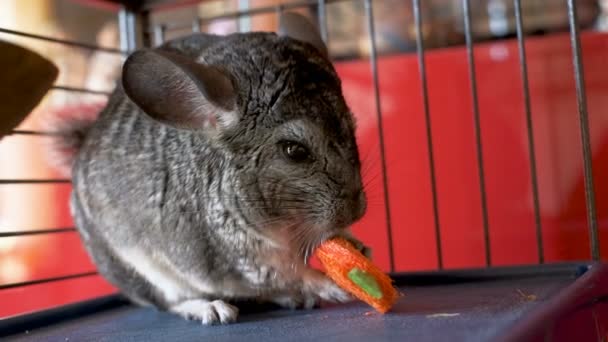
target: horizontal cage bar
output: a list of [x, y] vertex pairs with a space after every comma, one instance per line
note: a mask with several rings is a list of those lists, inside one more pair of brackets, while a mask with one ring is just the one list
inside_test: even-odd
[[14, 30], [4, 28], [0, 28], [0, 33], [10, 34], [13, 35], [45, 41], [55, 43], [92, 50], [118, 54], [126, 54], [128, 53], [119, 49], [103, 47], [91, 44], [84, 43], [67, 40], [46, 36], [35, 34]]
[[26, 130], [13, 130], [7, 135], [19, 135], [40, 136], [57, 136], [61, 133], [46, 131]]
[[63, 276], [46, 278], [34, 280], [23, 282], [4, 284], [0, 284], [0, 290], [3, 290], [28, 286], [41, 284], [61, 281], [80, 278], [88, 277], [98, 275], [98, 272], [94, 271], [80, 273]]
[[73, 227], [66, 228], [61, 228], [45, 229], [33, 230], [11, 231], [0, 231], [0, 238], [7, 237], [15, 237], [22, 236], [37, 235], [52, 234], [63, 233], [74, 232], [77, 230]]
[[[200, 18], [195, 19], [198, 25], [219, 20], [233, 19], [237, 19], [241, 17], [265, 14], [274, 13], [281, 11], [310, 6], [317, 6], [320, 0], [304, 0], [288, 3], [275, 5], [271, 6], [259, 7], [251, 9], [238, 11], [227, 12], [219, 15]], [[177, 23], [164, 23], [163, 26], [165, 31], [176, 30], [187, 30], [192, 28], [192, 23], [185, 24]], [[324, 0], [325, 4], [327, 4], [354, 0]], [[148, 31], [149, 34], [154, 34], [154, 28]]]
[[84, 88], [66, 86], [56, 85], [50, 89], [55, 90], [83, 93], [95, 95], [102, 95], [107, 96], [112, 95], [110, 91], [95, 90]]
[[71, 179], [0, 179], [0, 185], [23, 184], [51, 184], [55, 183], [59, 184], [64, 183], [71, 183]]

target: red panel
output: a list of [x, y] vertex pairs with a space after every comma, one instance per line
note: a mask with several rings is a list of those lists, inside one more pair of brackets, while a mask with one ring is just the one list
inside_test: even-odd
[[79, 278], [57, 282], [36, 285], [0, 291], [0, 317], [2, 318], [55, 307], [113, 293], [117, 291], [99, 276], [92, 276], [90, 277]]
[[[556, 35], [527, 40], [534, 125], [536, 135], [545, 257], [550, 261], [582, 259], [589, 257], [577, 112], [568, 35]], [[516, 42], [508, 41], [478, 45], [476, 50], [479, 102], [482, 125], [492, 252], [494, 264], [536, 263], [536, 252], [529, 165], [520, 74]], [[471, 97], [465, 51], [462, 47], [429, 51], [427, 55], [428, 80], [434, 142], [444, 264], [449, 268], [479, 266], [485, 264]], [[393, 246], [397, 270], [433, 269], [437, 266], [424, 116], [416, 55], [409, 54], [379, 58], [380, 87], [387, 158]], [[358, 138], [363, 158], [364, 177], [370, 201], [368, 214], [353, 230], [374, 249], [374, 260], [386, 271], [390, 266], [376, 117], [369, 61], [337, 62], [345, 94], [359, 124]], [[608, 174], [608, 81], [604, 59], [608, 51], [608, 35], [587, 33], [582, 36], [593, 147], [597, 200], [603, 250], [608, 251], [608, 179], [599, 175]], [[80, 284], [52, 292], [36, 291], [40, 286], [0, 292], [1, 316], [59, 304], [109, 292], [110, 287], [97, 278], [69, 281]], [[36, 275], [58, 275], [84, 268], [88, 261], [75, 238], [57, 235], [27, 252], [36, 257], [27, 260], [27, 268]], [[44, 215], [48, 227], [71, 225], [67, 204], [69, 186], [60, 186], [47, 208], [30, 210], [30, 215]], [[47, 285], [62, 288], [62, 284]]]
[[378, 123], [374, 108], [375, 104], [370, 88], [371, 80], [371, 73], [368, 65], [359, 63], [341, 63], [336, 66], [339, 74], [347, 74], [348, 78], [343, 83], [343, 89], [346, 100], [356, 116], [358, 128], [358, 142], [360, 146], [362, 162], [362, 171], [368, 198], [368, 211], [364, 218], [353, 227], [353, 232], [373, 249], [373, 257], [378, 266], [387, 271], [390, 269], [390, 263], [388, 245], [388, 234], [383, 187], [378, 134], [377, 127]]
[[2, 267], [0, 273], [0, 284], [9, 284], [73, 274], [89, 272], [95, 270], [86, 253], [76, 232], [61, 233], [4, 238], [2, 243], [11, 245], [10, 252], [3, 254], [1, 263]]
[[[529, 76], [536, 146], [545, 256], [548, 261], [576, 260], [589, 258], [578, 120], [570, 46], [568, 34], [527, 39]], [[511, 41], [476, 45], [475, 53], [489, 217], [492, 260], [495, 265], [537, 263], [537, 254], [523, 94], [516, 41]], [[427, 72], [434, 144], [444, 265], [450, 268], [483, 266], [485, 262], [471, 91], [465, 49], [459, 48], [428, 51], [427, 56]], [[379, 58], [379, 71], [386, 147], [395, 257], [398, 271], [436, 268], [435, 240], [424, 118], [417, 60], [414, 54]], [[598, 175], [608, 173], [608, 96], [608, 76], [604, 71], [604, 59], [608, 51], [608, 35], [586, 32], [582, 37], [592, 141], [597, 199], [602, 241], [606, 241], [608, 232], [608, 181]], [[369, 61], [357, 61], [337, 64], [348, 101], [359, 120], [360, 147], [363, 153], [377, 145], [377, 135]], [[362, 239], [380, 244], [386, 237], [377, 233], [384, 217], [373, 211], [367, 221], [357, 227]], [[380, 178], [369, 191], [382, 195]], [[379, 164], [377, 152], [374, 163]]]
[[[44, 235], [36, 235], [13, 238], [1, 238], [0, 242], [4, 248], [0, 252], [0, 263], [2, 267], [0, 274], [0, 283], [10, 283], [54, 277], [95, 270], [82, 245], [76, 232]], [[28, 286], [0, 291], [0, 318], [55, 307], [112, 293], [117, 291], [99, 276], [81, 278]], [[54, 195], [55, 200], [48, 203], [46, 209], [54, 215], [42, 214], [48, 222], [44, 228], [68, 226], [72, 224], [67, 204], [70, 186], [60, 185], [15, 186], [14, 191], [22, 191], [24, 187], [29, 188], [34, 192], [28, 195], [35, 199], [35, 192], [48, 193], [49, 187]], [[40, 216], [35, 210], [31, 215]], [[20, 230], [26, 227], [15, 227]]]

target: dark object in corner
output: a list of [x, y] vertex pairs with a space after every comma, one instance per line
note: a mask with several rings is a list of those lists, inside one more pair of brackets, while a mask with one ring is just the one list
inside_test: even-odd
[[52, 86], [58, 75], [58, 68], [49, 60], [30, 50], [8, 42], [0, 41], [0, 65], [3, 69], [0, 73], [0, 106], [0, 139], [21, 123], [27, 116], [40, 102], [44, 96]]

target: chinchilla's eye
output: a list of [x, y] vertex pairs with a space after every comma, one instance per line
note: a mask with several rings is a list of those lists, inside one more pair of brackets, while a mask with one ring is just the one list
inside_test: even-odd
[[311, 154], [308, 148], [302, 144], [297, 142], [291, 141], [283, 141], [279, 143], [282, 151], [287, 159], [293, 162], [297, 163], [308, 162], [312, 160]]

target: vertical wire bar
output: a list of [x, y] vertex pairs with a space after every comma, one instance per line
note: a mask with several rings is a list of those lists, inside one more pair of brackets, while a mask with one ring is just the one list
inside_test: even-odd
[[281, 16], [283, 11], [283, 6], [282, 4], [278, 4], [275, 8], [276, 17], [277, 19], [277, 23], [280, 25]]
[[122, 51], [132, 52], [136, 47], [136, 31], [135, 24], [134, 15], [131, 11], [124, 7], [122, 7], [118, 14], [119, 34], [120, 46]]
[[201, 32], [202, 20], [199, 18], [195, 18], [192, 23], [192, 29], [191, 29], [193, 33], [199, 33]]
[[435, 164], [432, 129], [430, 113], [430, 108], [428, 94], [427, 77], [425, 59], [425, 50], [424, 41], [422, 35], [422, 20], [420, 0], [413, 0], [413, 7], [416, 31], [416, 35], [417, 53], [421, 86], [422, 90], [426, 129], [427, 143], [427, 147], [429, 158], [430, 179], [431, 183], [432, 198], [436, 244], [438, 265], [439, 269], [443, 269], [443, 258], [441, 240], [441, 234], [439, 212], [435, 169]]
[[147, 14], [137, 15], [133, 11], [129, 12], [128, 21], [129, 41], [130, 51], [134, 51], [138, 48], [139, 44], [143, 44], [143, 39], [140, 34], [138, 35], [138, 26], [140, 30], [141, 28], [140, 23], [137, 21], [142, 18], [143, 15], [147, 16]]
[[382, 114], [381, 102], [379, 90], [379, 82], [375, 31], [373, 11], [371, 0], [364, 0], [365, 12], [367, 19], [368, 30], [370, 38], [370, 60], [373, 82], [374, 91], [375, 107], [377, 118], [378, 129], [382, 171], [386, 221], [387, 233], [389, 248], [390, 268], [391, 272], [395, 270], [395, 266], [391, 222], [391, 213], [390, 208], [388, 180], [385, 153], [384, 136]]
[[473, 101], [473, 110], [475, 131], [477, 159], [478, 173], [481, 203], [483, 226], [486, 266], [491, 266], [491, 251], [489, 229], [488, 210], [484, 167], [483, 158], [483, 153], [480, 118], [477, 89], [475, 62], [474, 55], [471, 22], [471, 12], [469, 0], [462, 0], [464, 16], [464, 23], [466, 43], [467, 56], [469, 67], [469, 74], [471, 89], [471, 93]]
[[129, 51], [129, 44], [128, 21], [128, 12], [125, 7], [121, 7], [119, 11], [118, 16], [119, 35], [120, 49], [124, 51]]
[[156, 25], [153, 30], [154, 34], [154, 44], [156, 44], [158, 46], [163, 44], [165, 40], [165, 29], [164, 25]]
[[540, 205], [538, 185], [536, 159], [535, 142], [531, 108], [528, 74], [526, 50], [525, 51], [524, 31], [521, 2], [521, 0], [514, 0], [516, 26], [522, 83], [524, 98], [525, 114], [526, 120], [528, 144], [532, 191], [534, 215], [538, 258], [540, 264], [544, 264], [544, 250], [542, 232], [542, 224], [540, 214]]
[[318, 14], [319, 26], [322, 40], [324, 41], [327, 46], [328, 42], [328, 31], [326, 15], [326, 0], [319, 0], [318, 3]]
[[574, 73], [581, 135], [583, 154], [584, 180], [587, 212], [588, 225], [590, 237], [590, 247], [593, 260], [600, 260], [600, 251], [598, 229], [595, 195], [592, 165], [592, 152], [590, 140], [590, 135], [586, 93], [584, 75], [584, 68], [582, 60], [582, 52], [580, 44], [576, 2], [573, 0], [568, 0], [568, 13], [570, 29], [570, 34], [573, 57]]
[[[240, 16], [242, 17], [237, 17], [238, 32], [246, 32], [251, 30], [251, 23], [250, 16]], [[245, 11], [250, 9], [250, 5], [249, 0], [238, 0], [238, 11]]]

